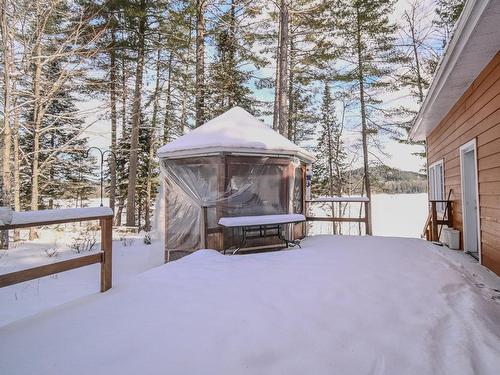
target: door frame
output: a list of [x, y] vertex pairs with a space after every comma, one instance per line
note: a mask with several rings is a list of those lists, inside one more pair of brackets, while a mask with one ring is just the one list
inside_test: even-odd
[[461, 193], [462, 215], [463, 236], [464, 240], [463, 242], [464, 252], [466, 251], [465, 246], [467, 233], [465, 229], [466, 225], [465, 215], [464, 184], [464, 170], [463, 157], [466, 152], [472, 151], [474, 156], [475, 175], [476, 181], [476, 199], [477, 209], [476, 207], [477, 215], [477, 243], [479, 263], [482, 264], [481, 238], [480, 221], [480, 211], [479, 190], [478, 169], [477, 148], [476, 137], [470, 141], [462, 145], [459, 150], [460, 158]]

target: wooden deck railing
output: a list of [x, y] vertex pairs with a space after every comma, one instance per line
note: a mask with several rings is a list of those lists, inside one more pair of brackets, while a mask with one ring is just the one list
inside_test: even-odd
[[99, 220], [101, 228], [101, 252], [66, 260], [0, 275], [0, 287], [3, 287], [70, 270], [98, 263], [101, 263], [101, 272], [100, 289], [102, 293], [108, 290], [112, 287], [112, 233], [113, 213], [111, 209], [106, 207], [97, 207], [93, 208], [65, 209], [15, 212], [11, 224], [0, 226], [0, 230], [7, 230], [76, 222]]
[[[449, 227], [453, 227], [453, 223], [452, 200], [429, 200], [429, 214], [426, 223], [424, 227], [424, 231], [423, 236], [429, 241], [439, 242], [442, 229], [444, 225]], [[444, 204], [444, 208], [443, 212], [438, 212], [438, 204]]]
[[[370, 225], [368, 211], [369, 213], [369, 204], [370, 200], [366, 197], [359, 196], [361, 197], [322, 197], [314, 199], [306, 200], [306, 221], [323, 221], [332, 222], [332, 226], [336, 223], [364, 223], [365, 227], [366, 234], [372, 235], [372, 230]], [[358, 217], [330, 216], [323, 216], [319, 217], [310, 215], [310, 205], [319, 203], [329, 203], [333, 204], [337, 203], [340, 205], [343, 203], [359, 203], [364, 205], [364, 216]]]

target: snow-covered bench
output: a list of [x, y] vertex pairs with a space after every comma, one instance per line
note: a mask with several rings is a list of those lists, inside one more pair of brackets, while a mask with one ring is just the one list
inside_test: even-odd
[[[242, 235], [240, 243], [233, 252], [233, 255], [242, 248], [248, 238], [259, 238], [272, 236], [276, 236], [285, 243], [286, 247], [293, 246], [300, 246], [300, 240], [288, 239], [283, 235], [285, 225], [305, 222], [306, 219], [304, 215], [300, 214], [280, 214], [276, 215], [259, 215], [251, 216], [229, 217], [224, 217], [220, 218], [218, 224], [224, 227], [231, 228], [242, 228]], [[276, 232], [270, 234], [270, 231], [275, 230]], [[255, 233], [251, 236], [248, 236], [249, 233]]]

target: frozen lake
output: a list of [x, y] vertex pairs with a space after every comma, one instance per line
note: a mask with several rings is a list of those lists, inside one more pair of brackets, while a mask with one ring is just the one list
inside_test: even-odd
[[[420, 238], [428, 214], [427, 207], [427, 193], [419, 193], [417, 194], [377, 194], [372, 196], [372, 207], [373, 215], [372, 219], [374, 235], [385, 236], [409, 237]], [[332, 234], [332, 227], [330, 223], [322, 222], [313, 223], [312, 233], [317, 234]], [[359, 204], [350, 204], [350, 208], [346, 209], [345, 216], [349, 216], [356, 217], [359, 212]], [[358, 224], [351, 224], [349, 229], [347, 224], [343, 228], [343, 234], [358, 234]]]

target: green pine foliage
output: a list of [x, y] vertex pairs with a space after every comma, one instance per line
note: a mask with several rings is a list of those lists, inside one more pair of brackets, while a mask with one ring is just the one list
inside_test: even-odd
[[434, 22], [440, 32], [442, 39], [442, 48], [444, 48], [449, 40], [451, 38], [454, 26], [459, 17], [462, 12], [463, 8], [465, 4], [465, 0], [436, 0], [436, 12], [438, 19]]
[[342, 124], [337, 120], [335, 105], [329, 85], [325, 84], [321, 108], [320, 133], [316, 149], [316, 161], [314, 165], [314, 173], [315, 179], [314, 192], [316, 195], [337, 196], [343, 195], [347, 179], [348, 157], [347, 152], [342, 137], [343, 129]]
[[[142, 113], [140, 117], [138, 162], [137, 185], [137, 217], [139, 227], [144, 223], [145, 211], [146, 209], [145, 204], [146, 190], [148, 175], [149, 149], [153, 138], [151, 133], [155, 130], [148, 125], [148, 121]], [[131, 125], [129, 124], [124, 131], [118, 143], [116, 154], [117, 192], [117, 197], [118, 207], [117, 206], [118, 217], [122, 213], [127, 196], [128, 178], [129, 169], [128, 164], [130, 152], [130, 133]], [[152, 177], [153, 181], [154, 193], [159, 183], [159, 167], [156, 161], [154, 161]], [[122, 223], [119, 219], [117, 223]]]
[[240, 0], [230, 0], [229, 4], [223, 4], [227, 8], [218, 18], [214, 25], [211, 37], [213, 41], [215, 51], [213, 61], [209, 67], [208, 98], [209, 104], [208, 109], [210, 119], [223, 113], [235, 106], [239, 106], [253, 113], [257, 113], [260, 105], [253, 95], [250, 81], [255, 69], [263, 66], [263, 62], [252, 50], [255, 40], [252, 30], [244, 26], [254, 18], [254, 12], [246, 7], [244, 2]]

